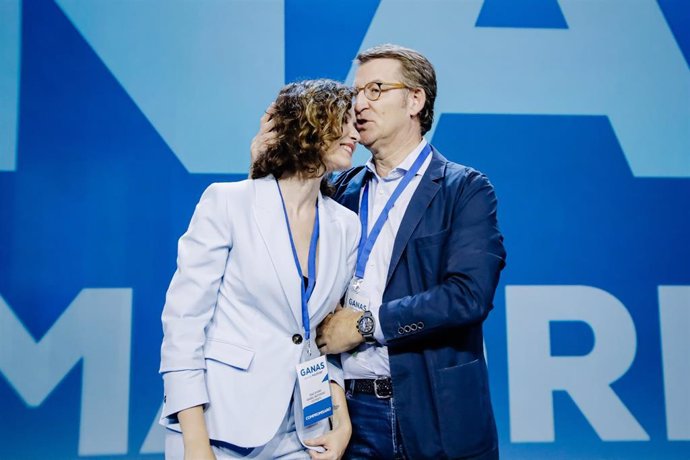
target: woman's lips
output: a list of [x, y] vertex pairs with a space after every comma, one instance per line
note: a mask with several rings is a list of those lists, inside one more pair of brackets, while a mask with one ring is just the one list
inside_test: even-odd
[[350, 154], [354, 153], [355, 145], [354, 143], [342, 143], [341, 145], [347, 148], [348, 149]]

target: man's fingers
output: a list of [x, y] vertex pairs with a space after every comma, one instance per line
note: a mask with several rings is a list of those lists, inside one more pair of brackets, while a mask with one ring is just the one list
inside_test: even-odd
[[318, 329], [324, 330], [322, 329], [327, 326], [327, 325], [331, 320], [333, 316], [333, 313], [329, 313], [322, 321], [318, 327]]
[[269, 123], [271, 124], [269, 128], [266, 129], [267, 131], [273, 128], [273, 123], [274, 123], [272, 119], [274, 114], [275, 114], [275, 103], [271, 103], [265, 111], [263, 116], [262, 116], [260, 120], [261, 122], [262, 128]]
[[271, 132], [275, 126], [275, 120], [271, 119], [272, 118], [265, 119], [265, 117], [270, 117], [270, 115], [266, 114], [262, 118], [261, 127], [260, 131], [264, 134]]
[[266, 109], [264, 113], [270, 118], [275, 112], [275, 102], [272, 102]]
[[318, 337], [314, 340], [321, 354], [327, 354], [328, 350], [328, 346], [327, 341], [320, 336], [316, 336]]

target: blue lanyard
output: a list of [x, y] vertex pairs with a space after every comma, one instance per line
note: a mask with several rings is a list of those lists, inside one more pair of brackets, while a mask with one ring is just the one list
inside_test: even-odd
[[316, 248], [319, 236], [319, 220], [318, 201], [316, 207], [314, 226], [311, 239], [308, 257], [308, 286], [305, 288], [303, 280], [303, 275], [290, 227], [288, 216], [282, 192], [277, 180], [276, 181], [281, 201], [295, 264], [299, 276], [301, 291], [301, 301], [303, 326], [306, 340], [310, 340], [310, 321], [308, 307], [308, 302], [313, 292], [315, 286], [316, 268], [315, 270], [316, 258]]
[[369, 180], [365, 185], [361, 201], [359, 214], [361, 225], [361, 236], [358, 251], [355, 277], [359, 279], [363, 279], [368, 259], [375, 243], [388, 217], [390, 211], [398, 198], [417, 173], [432, 150], [431, 145], [427, 144], [410, 168], [405, 174], [387, 202], [382, 210], [371, 231], [367, 237], [368, 223], [368, 200]]

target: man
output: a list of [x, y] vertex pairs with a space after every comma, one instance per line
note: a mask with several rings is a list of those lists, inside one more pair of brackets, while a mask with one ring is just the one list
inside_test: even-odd
[[435, 72], [429, 61], [418, 52], [395, 45], [381, 45], [357, 55], [355, 112], [361, 142], [373, 155], [367, 164], [350, 170], [337, 177], [335, 199], [360, 215], [363, 229], [356, 272], [345, 297], [345, 305], [321, 324], [317, 342], [322, 352], [341, 354], [353, 432], [346, 458], [423, 459], [465, 458], [498, 459], [497, 433], [489, 396], [487, 369], [483, 352], [482, 323], [489, 313], [506, 254], [497, 224], [495, 192], [486, 177], [477, 171], [448, 161], [422, 138], [431, 127], [437, 86]]

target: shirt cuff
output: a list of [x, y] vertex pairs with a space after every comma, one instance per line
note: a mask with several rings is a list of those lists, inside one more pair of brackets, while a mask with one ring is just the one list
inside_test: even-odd
[[370, 306], [369, 310], [372, 312], [372, 316], [375, 322], [375, 326], [373, 335], [377, 342], [385, 346], [387, 343], [384, 336], [379, 317], [379, 311], [381, 305], [377, 305], [376, 307]]

